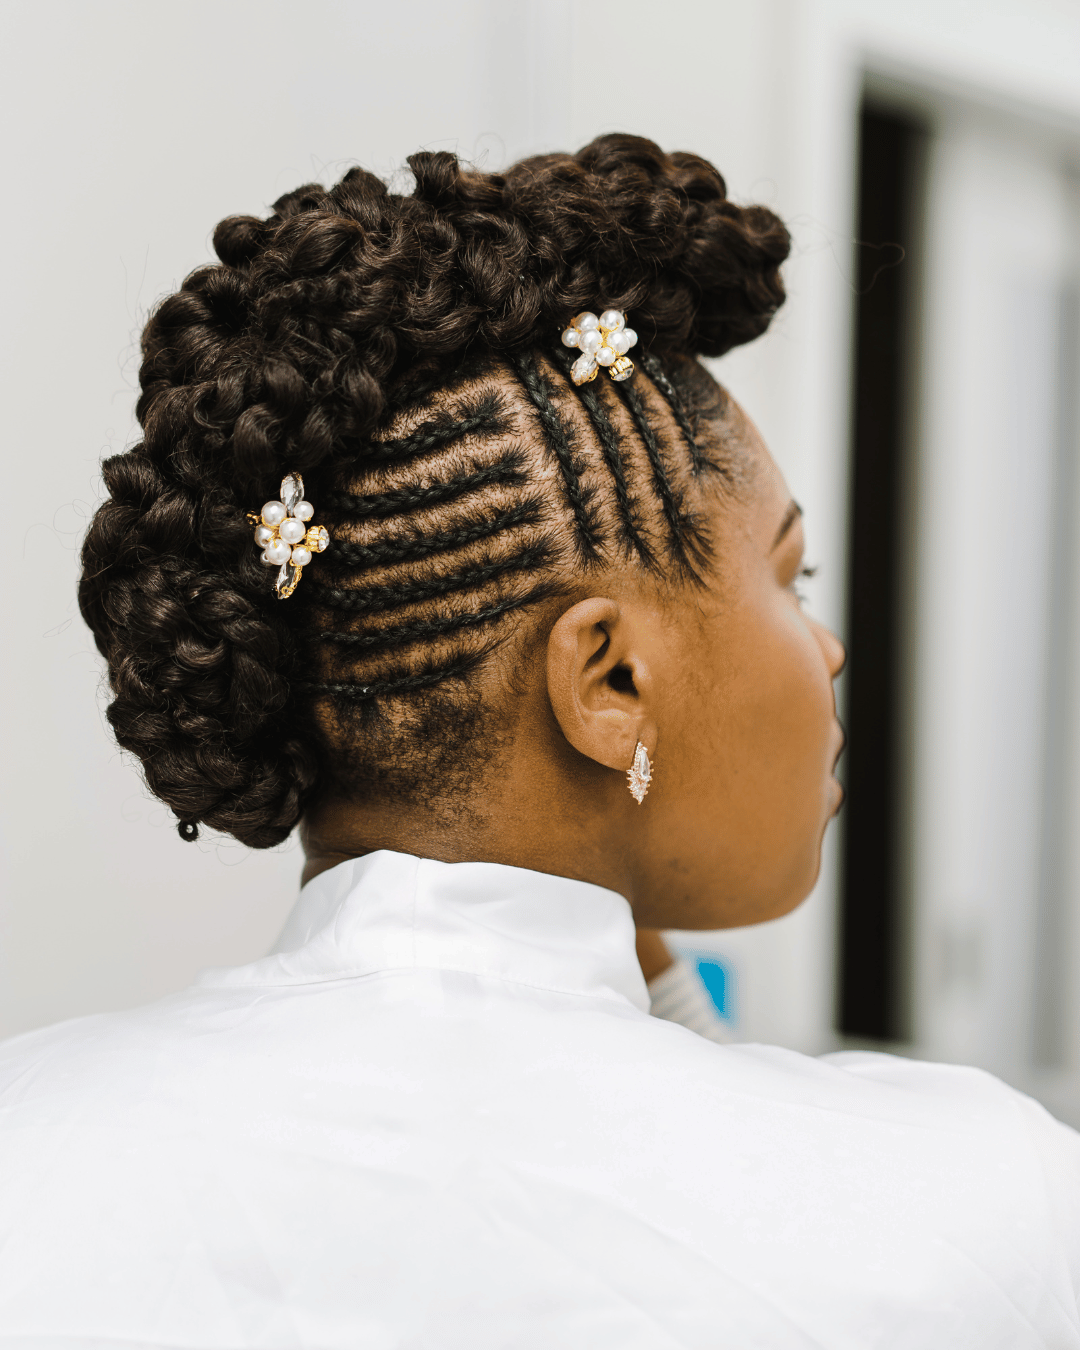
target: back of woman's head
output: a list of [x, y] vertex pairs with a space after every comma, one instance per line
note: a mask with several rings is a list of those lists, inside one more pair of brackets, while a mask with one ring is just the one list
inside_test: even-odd
[[[731, 204], [722, 178], [708, 162], [631, 136], [608, 135], [577, 153], [527, 159], [501, 175], [468, 171], [449, 153], [413, 155], [414, 193], [396, 196], [376, 177], [355, 168], [333, 189], [305, 186], [279, 200], [270, 219], [228, 218], [214, 232], [220, 263], [199, 269], [157, 307], [145, 330], [138, 415], [145, 439], [103, 466], [109, 497], [96, 514], [84, 545], [81, 608], [108, 663], [114, 699], [107, 713], [121, 745], [141, 758], [150, 788], [174, 810], [186, 839], [204, 822], [258, 848], [282, 841], [322, 784], [361, 800], [367, 794], [431, 797], [447, 790], [498, 741], [494, 687], [512, 690], [512, 652], [596, 568], [638, 568], [663, 580], [693, 575], [708, 560], [709, 538], [694, 507], [696, 479], [733, 471], [698, 432], [693, 356], [718, 355], [761, 334], [784, 297], [778, 270], [789, 249], [787, 231], [767, 209]], [[279, 601], [246, 519], [295, 471], [333, 540], [286, 602]], [[610, 306], [628, 312], [639, 339], [633, 380], [574, 385], [558, 334], [579, 311]]]

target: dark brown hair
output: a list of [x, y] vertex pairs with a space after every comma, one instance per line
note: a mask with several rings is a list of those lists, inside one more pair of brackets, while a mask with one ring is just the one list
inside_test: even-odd
[[[214, 233], [220, 264], [200, 268], [160, 304], [145, 328], [138, 412], [144, 441], [103, 465], [108, 494], [84, 541], [80, 607], [108, 664], [114, 699], [107, 713], [121, 745], [141, 758], [150, 788], [175, 811], [186, 839], [204, 822], [258, 848], [284, 839], [322, 778], [349, 792], [411, 792], [477, 734], [483, 715], [475, 674], [526, 610], [564, 592], [572, 578], [620, 556], [636, 567], [692, 571], [709, 548], [694, 515], [691, 486], [701, 472], [724, 467], [702, 452], [677, 369], [689, 356], [718, 355], [761, 334], [784, 297], [778, 269], [789, 249], [788, 232], [769, 210], [730, 203], [721, 174], [697, 155], [667, 154], [643, 138], [608, 134], [576, 154], [533, 157], [498, 175], [470, 171], [448, 152], [412, 155], [413, 194], [396, 196], [375, 176], [354, 168], [331, 190], [308, 185], [279, 199], [270, 218], [230, 217]], [[294, 598], [278, 602], [244, 515], [274, 496], [286, 471], [299, 471], [334, 543], [307, 569]], [[634, 380], [573, 387], [557, 334], [578, 311], [610, 306], [627, 311], [640, 339]]]

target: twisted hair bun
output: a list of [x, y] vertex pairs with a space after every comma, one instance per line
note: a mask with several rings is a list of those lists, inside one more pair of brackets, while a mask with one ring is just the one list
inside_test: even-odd
[[769, 210], [730, 203], [721, 174], [697, 155], [664, 153], [649, 140], [609, 134], [576, 154], [529, 158], [500, 175], [465, 169], [450, 152], [412, 155], [414, 192], [404, 197], [364, 170], [352, 169], [332, 190], [307, 185], [279, 199], [269, 220], [233, 216], [213, 234], [220, 264], [200, 268], [160, 304], [145, 328], [137, 412], [144, 440], [103, 466], [109, 497], [96, 514], [84, 544], [80, 607], [108, 664], [114, 700], [107, 712], [120, 744], [141, 758], [150, 788], [175, 811], [186, 839], [204, 822], [258, 848], [288, 835], [318, 781], [318, 764], [308, 716], [297, 694], [305, 586], [284, 606], [273, 598], [243, 514], [274, 495], [284, 471], [301, 471], [317, 504], [341, 464], [358, 459], [387, 418], [404, 377], [423, 369], [435, 386], [462, 357], [512, 356], [552, 344], [573, 313], [602, 304], [631, 311], [644, 350], [652, 355], [719, 354], [762, 333], [784, 296], [778, 268], [789, 250], [788, 232]]

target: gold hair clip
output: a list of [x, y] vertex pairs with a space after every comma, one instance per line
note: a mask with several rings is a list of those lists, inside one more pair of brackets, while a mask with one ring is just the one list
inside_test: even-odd
[[324, 551], [330, 544], [328, 532], [324, 527], [307, 525], [315, 511], [313, 505], [303, 499], [304, 487], [300, 474], [292, 473], [283, 478], [280, 490], [282, 500], [265, 503], [259, 516], [248, 512], [248, 520], [255, 528], [254, 537], [256, 546], [261, 549], [261, 560], [265, 565], [280, 567], [274, 586], [280, 600], [293, 595], [302, 573], [302, 568], [310, 562], [314, 553]]
[[637, 342], [637, 334], [626, 325], [625, 313], [609, 308], [598, 316], [588, 310], [578, 314], [561, 336], [562, 344], [569, 348], [578, 348], [581, 353], [571, 369], [571, 378], [577, 386], [595, 379], [599, 367], [606, 367], [613, 381], [620, 382], [629, 379], [636, 367], [626, 354]]

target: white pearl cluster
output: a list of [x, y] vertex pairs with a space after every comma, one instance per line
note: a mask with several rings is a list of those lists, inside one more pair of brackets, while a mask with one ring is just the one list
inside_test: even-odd
[[634, 373], [634, 365], [626, 354], [637, 342], [637, 334], [626, 325], [625, 315], [620, 311], [608, 308], [598, 316], [590, 311], [581, 312], [572, 321], [571, 326], [562, 333], [561, 340], [565, 347], [579, 349], [580, 353], [571, 370], [571, 377], [577, 386], [595, 379], [599, 367], [605, 367], [614, 381], [625, 381]]
[[265, 502], [255, 525], [254, 541], [261, 550], [261, 560], [265, 565], [280, 567], [276, 587], [279, 597], [285, 598], [295, 590], [302, 567], [311, 562], [314, 552], [323, 552], [329, 545], [329, 534], [323, 526], [307, 526], [315, 511], [312, 504], [303, 499], [304, 486], [300, 474], [289, 474], [281, 481], [281, 500]]

